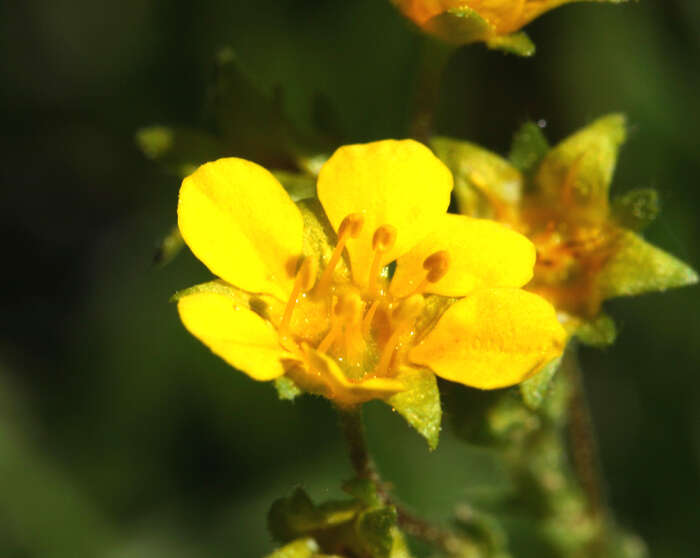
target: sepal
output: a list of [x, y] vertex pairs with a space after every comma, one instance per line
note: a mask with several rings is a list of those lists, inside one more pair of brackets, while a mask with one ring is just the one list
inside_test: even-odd
[[487, 39], [486, 42], [487, 47], [494, 50], [498, 50], [523, 57], [529, 57], [535, 54], [536, 47], [526, 32], [518, 32], [506, 35], [496, 35]]

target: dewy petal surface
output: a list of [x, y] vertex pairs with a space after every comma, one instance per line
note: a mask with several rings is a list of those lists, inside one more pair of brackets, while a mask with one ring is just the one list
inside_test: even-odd
[[338, 149], [320, 171], [317, 188], [318, 196], [335, 231], [348, 214], [359, 213], [364, 216], [364, 224], [359, 237], [348, 241], [347, 245], [354, 281], [360, 285], [367, 285], [373, 256], [372, 239], [376, 228], [385, 225], [393, 226], [397, 231], [396, 244], [383, 255], [382, 264], [389, 263], [409, 250], [425, 237], [448, 208], [452, 186], [452, 175], [445, 165], [425, 146], [412, 140], [387, 140], [366, 144], [345, 146]]
[[480, 289], [455, 303], [443, 315], [435, 327], [422, 342], [410, 351], [409, 358], [412, 362], [429, 367], [438, 375], [446, 379], [481, 389], [493, 389], [517, 384], [536, 373], [544, 364], [560, 355], [564, 347], [566, 334], [556, 318], [554, 308], [541, 297], [519, 289], [502, 288], [498, 289]]
[[468, 217], [463, 215], [445, 214], [431, 233], [408, 253], [398, 259], [395, 273], [391, 285], [391, 291], [394, 296], [407, 296], [415, 291], [426, 274], [422, 264], [431, 254], [443, 250], [449, 252], [449, 268], [444, 277], [435, 283], [428, 283], [425, 292], [449, 296], [463, 296], [477, 288], [492, 287], [522, 287], [532, 278], [536, 255], [534, 245], [524, 236], [496, 222]]
[[182, 321], [188, 331], [206, 345], [216, 354], [254, 379], [262, 381], [271, 380], [283, 375], [285, 371], [281, 359], [289, 359], [293, 356], [280, 347], [277, 332], [270, 323], [244, 305], [235, 297], [221, 293], [205, 292], [196, 292], [184, 296], [178, 300], [178, 310]]
[[226, 158], [202, 165], [192, 174], [184, 179], [180, 191], [178, 210], [178, 225], [185, 241], [195, 255], [215, 274], [245, 291], [268, 293], [285, 300], [291, 291], [296, 263], [302, 250], [303, 220], [298, 209], [272, 174], [257, 164], [239, 158]]

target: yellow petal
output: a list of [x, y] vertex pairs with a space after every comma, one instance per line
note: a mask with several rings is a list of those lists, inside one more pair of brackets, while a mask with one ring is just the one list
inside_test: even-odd
[[397, 266], [391, 285], [391, 292], [396, 296], [409, 296], [420, 284], [427, 275], [422, 263], [431, 255], [439, 251], [447, 251], [449, 255], [449, 267], [444, 277], [435, 283], [428, 283], [425, 292], [449, 296], [464, 296], [476, 288], [495, 287], [521, 287], [531, 279], [536, 256], [534, 245], [524, 236], [496, 222], [459, 215], [447, 214], [441, 218], [437, 227], [412, 250], [397, 260]]
[[223, 288], [220, 292], [195, 292], [182, 296], [178, 301], [178, 308], [181, 320], [189, 332], [200, 340], [216, 354], [233, 366], [241, 370], [256, 380], [264, 381], [276, 378], [284, 374], [283, 359], [294, 359], [293, 355], [280, 347], [277, 332], [271, 324], [249, 308], [241, 298], [227, 293]]
[[481, 389], [491, 389], [513, 385], [523, 381], [533, 375], [544, 365], [560, 354], [564, 348], [566, 334], [556, 317], [554, 308], [541, 297], [518, 289], [480, 289], [457, 302], [448, 309], [425, 339], [410, 351], [409, 358], [412, 362], [430, 367], [439, 377]]
[[374, 399], [385, 399], [406, 389], [404, 383], [394, 378], [372, 378], [354, 381], [349, 380], [340, 368], [337, 362], [325, 354], [319, 352], [308, 346], [304, 346], [305, 363], [289, 370], [289, 376], [304, 390], [322, 395], [342, 406], [351, 406]]
[[245, 291], [268, 293], [285, 300], [291, 291], [295, 267], [302, 248], [303, 221], [299, 211], [277, 180], [267, 170], [256, 164], [239, 158], [226, 158], [202, 165], [191, 175], [184, 179], [180, 191], [178, 210], [178, 222], [183, 238], [195, 255], [215, 274]]
[[387, 140], [366, 144], [340, 147], [321, 169], [317, 186], [318, 196], [335, 231], [348, 214], [359, 213], [364, 216], [364, 225], [358, 238], [350, 239], [347, 244], [354, 279], [360, 285], [367, 285], [373, 257], [372, 240], [375, 231], [379, 226], [390, 225], [397, 231], [395, 246], [383, 254], [382, 265], [391, 262], [409, 250], [427, 235], [448, 208], [452, 186], [452, 176], [446, 166], [425, 146], [412, 140]]

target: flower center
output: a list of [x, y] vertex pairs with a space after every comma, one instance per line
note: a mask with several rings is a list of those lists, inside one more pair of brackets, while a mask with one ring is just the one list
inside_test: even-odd
[[425, 259], [423, 265], [425, 276], [417, 281], [418, 287], [406, 297], [395, 297], [390, 292], [389, 269], [384, 265], [386, 253], [394, 247], [398, 233], [395, 227], [385, 223], [375, 230], [372, 239], [372, 255], [369, 280], [365, 288], [355, 284], [348, 274], [335, 273], [348, 240], [359, 237], [364, 225], [364, 218], [359, 214], [349, 214], [342, 222], [338, 230], [338, 240], [325, 268], [316, 282], [319, 262], [312, 258], [304, 258], [296, 275], [292, 291], [279, 324], [281, 345], [295, 354], [302, 355], [304, 346], [314, 347], [317, 351], [333, 358], [350, 381], [360, 381], [370, 377], [393, 376], [404, 355], [416, 337], [415, 325], [425, 306], [424, 292], [430, 284], [439, 281], [449, 269], [449, 254], [445, 251], [436, 252]]

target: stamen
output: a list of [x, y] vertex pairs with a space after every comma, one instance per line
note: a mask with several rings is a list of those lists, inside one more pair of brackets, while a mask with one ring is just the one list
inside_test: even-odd
[[376, 228], [372, 241], [372, 247], [374, 251], [374, 257], [371, 265], [369, 277], [369, 292], [373, 294], [378, 294], [377, 283], [381, 270], [383, 257], [386, 252], [392, 249], [395, 244], [397, 236], [397, 229], [391, 225], [386, 224]]
[[423, 263], [423, 269], [427, 271], [427, 275], [414, 291], [414, 294], [419, 294], [425, 291], [429, 284], [436, 283], [442, 279], [448, 271], [450, 263], [450, 259], [449, 252], [443, 250], [434, 253], [426, 258]]
[[380, 299], [375, 299], [373, 303], [372, 303], [363, 320], [362, 328], [362, 332], [364, 337], [368, 337], [370, 333], [373, 320], [380, 303]]
[[392, 314], [392, 318], [395, 323], [394, 330], [384, 346], [379, 362], [376, 367], [375, 372], [376, 376], [381, 377], [386, 375], [395, 352], [398, 347], [400, 339], [414, 325], [415, 321], [425, 308], [425, 301], [422, 295], [418, 294], [414, 294], [403, 301]]
[[286, 337], [294, 308], [298, 302], [299, 294], [310, 291], [313, 287], [317, 275], [318, 267], [317, 259], [305, 257], [296, 275], [292, 291], [286, 305], [285, 310], [279, 328], [280, 335], [282, 338]]
[[341, 223], [338, 232], [338, 240], [336, 245], [316, 287], [316, 295], [321, 296], [325, 295], [332, 279], [332, 275], [339, 261], [348, 239], [358, 237], [364, 224], [364, 217], [358, 213], [353, 213], [345, 217]]
[[363, 309], [363, 301], [357, 293], [351, 291], [343, 294], [339, 297], [334, 307], [331, 328], [319, 345], [317, 350], [322, 353], [327, 352], [341, 332], [344, 324], [358, 324], [361, 318]]

